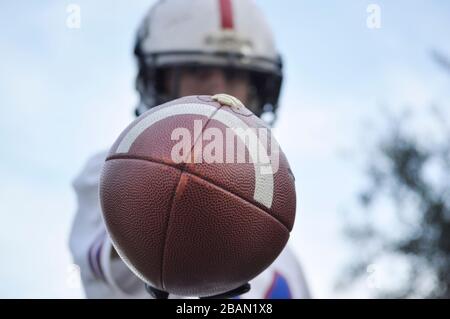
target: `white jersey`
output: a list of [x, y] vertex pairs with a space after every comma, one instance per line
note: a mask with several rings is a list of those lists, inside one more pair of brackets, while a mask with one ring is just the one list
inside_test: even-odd
[[[134, 275], [120, 258], [112, 257], [113, 248], [103, 221], [99, 197], [99, 178], [107, 153], [103, 151], [89, 160], [79, 176], [74, 180], [73, 184], [77, 197], [78, 207], [71, 231], [69, 244], [74, 261], [80, 268], [81, 277], [86, 297], [91, 298], [152, 298], [145, 290], [143, 282]], [[276, 260], [263, 272], [250, 282], [251, 290], [239, 297], [245, 299], [249, 298], [260, 299], [288, 299], [293, 298], [297, 299], [310, 298], [309, 291], [301, 267], [288, 245]], [[169, 298], [183, 298], [179, 296], [170, 295]]]

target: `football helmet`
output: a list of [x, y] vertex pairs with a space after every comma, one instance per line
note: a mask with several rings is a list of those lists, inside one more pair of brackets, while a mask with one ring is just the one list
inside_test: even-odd
[[169, 68], [176, 70], [183, 67], [197, 68], [204, 67], [218, 67], [227, 70], [249, 71], [252, 89], [255, 97], [250, 100], [255, 104], [252, 109], [260, 110], [258, 116], [265, 112], [276, 112], [283, 78], [282, 69], [282, 60], [275, 46], [271, 31], [262, 13], [252, 0], [160, 0], [149, 11], [138, 30], [134, 53], [138, 64], [138, 72], [136, 80], [136, 88], [140, 95], [140, 102], [135, 112], [138, 115], [153, 107], [179, 97], [164, 88], [164, 72]]

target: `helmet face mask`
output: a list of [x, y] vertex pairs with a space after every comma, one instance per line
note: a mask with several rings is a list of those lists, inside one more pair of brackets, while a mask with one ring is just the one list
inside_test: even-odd
[[[157, 105], [179, 97], [179, 76], [187, 72], [192, 75], [210, 69], [221, 69], [226, 79], [231, 82], [244, 76], [249, 78], [247, 107], [259, 116], [266, 112], [276, 112], [282, 83], [282, 63], [273, 43], [272, 35], [263, 16], [252, 0], [167, 0], [157, 2], [147, 15], [139, 30], [135, 50], [139, 71], [135, 84], [141, 99], [135, 114], [140, 114]], [[171, 85], [166, 85], [169, 72], [175, 80]], [[229, 8], [225, 17], [222, 11], [224, 5]], [[210, 92], [214, 94], [231, 92]], [[203, 92], [190, 92], [195, 95]]]

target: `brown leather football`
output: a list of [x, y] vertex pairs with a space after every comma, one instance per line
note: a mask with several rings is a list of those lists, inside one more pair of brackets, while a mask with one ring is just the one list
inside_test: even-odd
[[270, 265], [285, 247], [294, 223], [296, 204], [296, 196], [293, 176], [286, 158], [263, 121], [254, 115], [236, 99], [227, 95], [220, 94], [215, 96], [194, 96], [181, 98], [154, 108], [139, 117], [127, 127], [112, 147], [104, 165], [100, 185], [100, 196], [104, 220], [115, 249], [131, 270], [146, 283], [158, 289], [181, 296], [210, 296], [234, 289], [253, 279]]

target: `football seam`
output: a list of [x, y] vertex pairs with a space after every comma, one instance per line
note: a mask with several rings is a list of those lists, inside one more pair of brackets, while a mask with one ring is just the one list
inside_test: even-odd
[[286, 230], [289, 235], [290, 233], [289, 228], [283, 223], [272, 215], [254, 204], [241, 196], [234, 193], [220, 186], [205, 179], [200, 176], [193, 174], [189, 172], [184, 172], [184, 174], [190, 175], [190, 176], [208, 184], [220, 190], [221, 191], [230, 195], [238, 198], [246, 203], [248, 203], [262, 212], [269, 217], [274, 220], [279, 224]]
[[[200, 134], [194, 142], [187, 157], [185, 158], [189, 158], [191, 157], [196, 145], [201, 138], [206, 128], [213, 118], [217, 113], [223, 106], [221, 103], [220, 105], [211, 115], [206, 121], [205, 125], [202, 128], [201, 134]], [[184, 172], [187, 163], [182, 163], [182, 169]]]
[[[197, 174], [184, 170], [175, 164], [170, 164], [163, 161], [159, 161], [151, 158], [142, 156], [141, 157], [122, 154], [120, 155], [115, 155], [108, 157], [106, 161], [115, 160], [127, 159], [140, 161], [144, 161], [152, 163], [170, 167], [178, 170], [181, 172], [180, 179], [175, 190], [175, 194], [181, 180], [182, 175], [185, 173], [189, 175], [193, 176], [218, 188], [223, 191], [228, 193], [250, 204], [266, 214], [272, 218], [280, 224], [290, 233], [291, 228], [286, 225], [281, 221], [270, 213], [265, 210], [250, 200], [245, 198], [238, 194], [230, 190], [225, 188], [206, 178]], [[173, 205], [173, 200], [175, 196], [173, 195], [171, 206]]]
[[[170, 210], [169, 208], [168, 213], [164, 235], [164, 240], [162, 248], [161, 259], [161, 267], [160, 278], [162, 289], [165, 289], [164, 279], [163, 274], [164, 276], [165, 255], [167, 240], [168, 231], [170, 223], [170, 217], [171, 217], [174, 204], [176, 195], [180, 186], [182, 177], [183, 176], [183, 172], [181, 171], [178, 181], [170, 200]], [[157, 163], [155, 164], [159, 164], [161, 163]]]
[[[163, 290], [165, 289], [164, 276], [165, 255], [166, 249], [167, 238], [169, 229], [170, 221], [170, 217], [171, 217], [174, 204], [177, 193], [180, 186], [184, 171], [185, 171], [186, 163], [182, 163], [181, 167], [176, 167], [181, 173], [177, 184], [172, 195], [169, 212], [168, 213], [164, 235], [164, 241], [161, 256], [162, 256], [161, 267], [160, 278], [161, 286]], [[215, 115], [224, 105], [220, 105], [213, 113], [211, 116], [207, 118], [206, 122], [202, 128], [202, 135], [211, 120]], [[194, 142], [190, 150], [188, 157], [191, 157], [196, 144], [202, 136], [200, 135]]]

